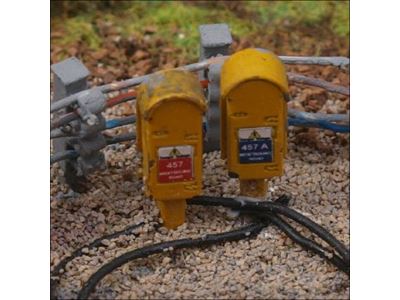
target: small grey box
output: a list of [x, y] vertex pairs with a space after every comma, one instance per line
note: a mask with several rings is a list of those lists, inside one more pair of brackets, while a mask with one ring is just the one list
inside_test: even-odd
[[54, 101], [58, 100], [67, 96], [78, 92], [87, 89], [87, 79], [90, 74], [89, 70], [85, 66], [80, 60], [75, 57], [72, 57], [52, 65], [51, 69], [55, 76], [55, 97]]
[[199, 26], [201, 47], [201, 51], [200, 55], [201, 59], [206, 59], [219, 54], [222, 55], [228, 55], [230, 45], [232, 44], [232, 37], [229, 28], [227, 24], [208, 24]]

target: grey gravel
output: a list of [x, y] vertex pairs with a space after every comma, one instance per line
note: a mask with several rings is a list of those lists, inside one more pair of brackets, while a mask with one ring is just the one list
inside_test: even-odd
[[[303, 250], [275, 228], [271, 226], [262, 231], [256, 238], [200, 249], [188, 249], [156, 255], [127, 264], [104, 278], [91, 296], [95, 299], [202, 299], [207, 298], [230, 299], [244, 298], [303, 299], [349, 299], [349, 278], [319, 257]], [[141, 163], [134, 144], [126, 143], [107, 147], [105, 151], [108, 169], [90, 176], [91, 188], [87, 193], [75, 194], [62, 182], [61, 171], [56, 163], [51, 169], [51, 268], [75, 249], [102, 236], [122, 229], [130, 224], [145, 222], [143, 227], [136, 229], [137, 236], [123, 236], [103, 243], [101, 247], [94, 249], [85, 249], [83, 256], [77, 258], [67, 265], [57, 290], [60, 299], [76, 298], [77, 293], [87, 279], [102, 265], [115, 257], [133, 249], [158, 242], [187, 237], [199, 237], [205, 234], [227, 231], [247, 224], [250, 220], [241, 216], [235, 218], [224, 208], [188, 206], [186, 223], [173, 232], [164, 228], [154, 229], [154, 225], [160, 222], [159, 212], [152, 200], [143, 196], [143, 185], [141, 177]], [[302, 130], [289, 127], [289, 151], [285, 166], [285, 175], [270, 181], [268, 199], [284, 194], [292, 195], [291, 207], [304, 214], [323, 226], [349, 247], [349, 136], [321, 130], [316, 132], [316, 139], [330, 151], [322, 151], [313, 144], [297, 142]], [[237, 179], [229, 178], [219, 151], [203, 155], [204, 175], [204, 195], [235, 196], [239, 192]], [[123, 113], [119, 106], [109, 111], [107, 117], [119, 117]], [[125, 127], [111, 130], [111, 134], [119, 134], [129, 129]], [[311, 234], [291, 223], [307, 237]]]

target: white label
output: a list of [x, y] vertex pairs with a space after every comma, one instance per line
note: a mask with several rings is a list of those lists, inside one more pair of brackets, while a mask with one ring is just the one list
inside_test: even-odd
[[258, 127], [254, 128], [243, 128], [239, 129], [239, 139], [248, 139], [267, 138], [271, 138], [272, 134], [272, 128], [268, 127]]
[[183, 146], [163, 147], [158, 149], [158, 154], [159, 158], [169, 158], [185, 156], [192, 156], [193, 154], [193, 147], [188, 145], [181, 145]]

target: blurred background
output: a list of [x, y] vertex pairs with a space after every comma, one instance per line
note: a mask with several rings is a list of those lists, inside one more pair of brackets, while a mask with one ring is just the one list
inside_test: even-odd
[[76, 56], [83, 60], [93, 73], [108, 82], [117, 79], [121, 79], [138, 74], [148, 73], [159, 69], [197, 61], [199, 52], [199, 40], [198, 25], [209, 23], [227, 23], [230, 27], [234, 40], [233, 51], [249, 47], [264, 47], [282, 55], [340, 55], [349, 56], [349, 1], [249, 1], [245, 2], [233, 1], [215, 1], [211, 2], [197, 1], [180, 2], [112, 1], [51, 1], [51, 64], [71, 56]]
[[[176, 2], [148, 1], [51, 1], [51, 64], [72, 56], [76, 56], [81, 59], [91, 72], [90, 83], [97, 85], [199, 61], [199, 38], [198, 25], [210, 23], [227, 23], [230, 27], [234, 42], [232, 46], [233, 51], [251, 47], [260, 47], [269, 49], [280, 55], [349, 56], [349, 1], [215, 1], [211, 2], [199, 1]], [[330, 94], [319, 88], [290, 85], [290, 92], [294, 101], [289, 102], [289, 107], [305, 111], [335, 113], [347, 113], [350, 107], [349, 97], [337, 94]], [[349, 74], [334, 67], [298, 66], [287, 66], [287, 70], [323, 79], [339, 85], [349, 86]], [[126, 106], [127, 112], [132, 111]]]

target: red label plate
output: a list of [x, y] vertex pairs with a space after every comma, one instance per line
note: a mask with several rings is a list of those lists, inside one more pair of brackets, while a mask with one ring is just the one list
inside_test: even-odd
[[159, 162], [159, 175], [158, 173], [159, 182], [164, 183], [191, 180], [193, 179], [192, 164], [192, 157], [183, 157], [181, 158], [176, 158], [160, 159]]
[[160, 148], [158, 152], [159, 153], [158, 170], [158, 181], [161, 183], [166, 183], [193, 180], [193, 163], [192, 158], [193, 150], [191, 146], [178, 146], [174, 147], [168, 147]]

